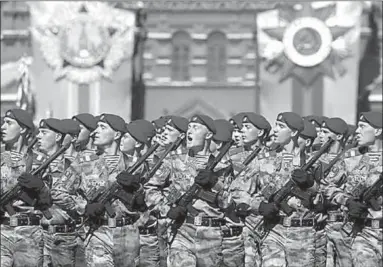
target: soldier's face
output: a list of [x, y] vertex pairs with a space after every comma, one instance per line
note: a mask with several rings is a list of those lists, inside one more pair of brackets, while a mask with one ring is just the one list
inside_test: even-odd
[[381, 135], [382, 129], [376, 129], [369, 124], [365, 122], [358, 122], [358, 127], [355, 132], [357, 141], [359, 146], [366, 146], [374, 144], [375, 141], [378, 136]]
[[125, 133], [122, 137], [120, 144], [120, 149], [122, 152], [131, 154], [134, 150], [137, 143], [137, 142], [129, 133]]
[[280, 121], [276, 121], [274, 126], [273, 131], [275, 137], [274, 141], [278, 144], [288, 144], [291, 140], [294, 134], [294, 132], [288, 127], [286, 123]]
[[174, 143], [181, 134], [177, 129], [172, 126], [168, 124], [167, 124], [161, 136], [162, 143], [166, 146], [166, 145], [170, 145], [170, 144]]
[[187, 136], [187, 140], [186, 145], [187, 143], [187, 148], [189, 149], [193, 147], [204, 146], [206, 140], [208, 136], [209, 132], [208, 128], [204, 125], [200, 124], [201, 123], [190, 122], [188, 125]]
[[57, 144], [57, 143], [61, 138], [62, 135], [55, 132], [49, 129], [44, 128], [40, 128], [42, 129], [39, 129], [39, 133], [37, 136], [39, 148], [42, 151], [47, 153], [53, 150]]
[[102, 122], [98, 122], [98, 124], [96, 129], [94, 132], [94, 140], [93, 144], [97, 146], [111, 145], [116, 138], [117, 140], [117, 132], [112, 129], [107, 123]]
[[237, 146], [243, 146], [243, 142], [242, 133], [241, 129], [238, 128], [238, 126], [235, 126], [232, 134], [232, 138], [235, 142]]
[[330, 130], [328, 128], [322, 127], [320, 132], [319, 135], [320, 143], [323, 144], [327, 142], [330, 138], [334, 140], [337, 140], [337, 134], [334, 133]]
[[217, 152], [218, 149], [220, 145], [220, 142], [216, 141], [213, 139], [210, 144], [210, 152], [213, 153]]
[[159, 144], [160, 146], [164, 146], [163, 139], [162, 141], [163, 134], [165, 127], [160, 127], [162, 128], [156, 128], [156, 134], [152, 139], [152, 144], [156, 143], [155, 142]]
[[89, 140], [90, 136], [90, 132], [84, 125], [80, 124], [80, 132], [78, 136], [77, 141], [79, 143], [87, 142]]
[[248, 144], [252, 143], [257, 140], [258, 140], [258, 137], [260, 130], [250, 123], [244, 122], [243, 124], [242, 133], [242, 137], [244, 144]]
[[2, 124], [1, 129], [2, 141], [5, 143], [13, 143], [17, 141], [21, 135], [23, 130], [24, 131], [25, 131], [18, 123], [16, 120], [6, 117], [5, 116], [3, 126]]
[[317, 134], [317, 136], [314, 140], [313, 145], [321, 143], [320, 136], [319, 136], [321, 131], [321, 127], [315, 127]]

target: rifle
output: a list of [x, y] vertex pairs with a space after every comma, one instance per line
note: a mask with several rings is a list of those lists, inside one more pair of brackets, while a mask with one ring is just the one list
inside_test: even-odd
[[161, 156], [159, 159], [155, 164], [150, 171], [145, 174], [143, 178], [143, 182], [142, 183], [144, 184], [149, 181], [149, 180], [157, 171], [161, 166], [162, 164], [162, 162], [168, 154], [172, 151], [177, 149], [180, 145], [186, 136], [182, 135], [178, 137], [175, 142], [172, 143]]
[[[112, 207], [112, 203], [115, 199], [117, 194], [123, 187], [115, 180], [108, 189], [103, 192], [97, 191], [96, 189], [92, 190], [87, 196], [82, 190], [79, 190], [80, 194], [86, 199], [88, 203], [93, 203], [97, 202], [103, 204], [107, 213], [109, 217], [114, 218], [116, 214]], [[147, 159], [158, 147], [156, 143], [129, 168], [127, 173], [132, 174], [137, 171], [137, 170]], [[128, 193], [127, 196], [120, 200], [128, 207], [132, 208], [134, 201], [134, 196], [130, 197]], [[89, 230], [86, 235], [85, 240], [95, 232], [99, 226], [95, 224], [92, 224]], [[79, 227], [80, 228], [88, 222], [90, 218], [87, 216]], [[118, 195], [122, 196], [121, 194]]]
[[[288, 205], [288, 196], [294, 196], [300, 199], [303, 205], [306, 207], [310, 206], [311, 200], [311, 195], [308, 193], [301, 190], [292, 179], [288, 179], [290, 180], [274, 195], [270, 197], [269, 201], [274, 203], [289, 217], [295, 210]], [[306, 172], [312, 168], [314, 164], [329, 148], [333, 144], [335, 140], [329, 139], [316, 153], [308, 162], [301, 167], [301, 171], [302, 170]], [[266, 230], [265, 223], [265, 219], [263, 218], [257, 224], [254, 229], [256, 233], [261, 233], [259, 238], [263, 239], [272, 228], [276, 224], [269, 226]], [[262, 231], [263, 228], [266, 231]]]
[[263, 147], [259, 146], [254, 150], [252, 151], [244, 161], [242, 164], [244, 166], [237, 174], [234, 179], [238, 177], [240, 177], [239, 176], [251, 162], [255, 159], [262, 149], [262, 148]]
[[[36, 204], [36, 200], [32, 199], [23, 189], [18, 183], [15, 186], [3, 195], [1, 196], [0, 203], [0, 207], [4, 208], [8, 213], [8, 214], [12, 216], [16, 213], [13, 207], [12, 208], [12, 203], [18, 199], [20, 199], [32, 207]], [[37, 175], [39, 174], [48, 167], [50, 163], [51, 163], [58, 157], [68, 149], [71, 143], [72, 142], [64, 142], [60, 148], [53, 154], [42, 164], [37, 168], [30, 173], [33, 175]], [[48, 209], [46, 210], [42, 210], [43, 216], [49, 220], [52, 216]]]
[[[201, 197], [203, 193], [205, 199], [211, 199], [207, 202], [214, 202], [216, 198], [216, 194], [212, 192], [206, 192], [201, 186], [194, 182], [193, 184], [180, 198], [177, 202], [176, 206], [179, 206], [185, 208], [191, 207], [193, 199], [197, 197]], [[225, 144], [225, 145], [219, 153], [213, 160], [209, 161], [207, 166], [206, 166], [205, 170], [209, 170], [212, 171], [218, 164], [229, 150], [236, 142], [232, 140]], [[164, 234], [168, 229], [171, 225], [172, 229], [169, 239], [169, 245], [173, 242], [176, 235], [177, 231], [182, 224], [185, 218], [183, 220], [178, 222], [179, 221], [172, 220], [165, 230]]]
[[[365, 190], [362, 189], [362, 186], [356, 186], [353, 191], [352, 194], [356, 200], [360, 200], [363, 203], [369, 205], [372, 209], [376, 211], [380, 210], [380, 206], [378, 202], [377, 203], [377, 198], [382, 195], [383, 191], [383, 175], [381, 172], [378, 179], [370, 187]], [[352, 233], [354, 236], [361, 230], [361, 226], [363, 223], [363, 219], [357, 218], [347, 218], [342, 227], [342, 229], [349, 237]], [[348, 219], [352, 219], [351, 221]]]

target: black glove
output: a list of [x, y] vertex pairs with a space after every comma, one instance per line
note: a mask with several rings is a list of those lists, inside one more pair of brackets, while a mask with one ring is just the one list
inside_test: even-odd
[[117, 182], [126, 189], [132, 191], [138, 190], [140, 187], [140, 179], [141, 179], [140, 175], [131, 174], [128, 172], [122, 172], [118, 174], [116, 178]]
[[183, 207], [179, 206], [175, 206], [177, 207], [171, 207], [167, 214], [167, 217], [171, 219], [176, 221], [180, 221], [184, 219], [185, 218], [187, 213], [187, 209]]
[[214, 172], [209, 170], [200, 170], [196, 177], [195, 178], [195, 183], [205, 188], [206, 189], [211, 189], [217, 183], [218, 179], [219, 176]]
[[292, 179], [300, 188], [305, 189], [312, 187], [314, 184], [314, 179], [313, 175], [300, 169], [295, 169], [292, 173], [291, 177]]
[[259, 209], [259, 213], [266, 218], [274, 219], [277, 215], [278, 216], [279, 209], [278, 208], [274, 203], [267, 203], [262, 201], [260, 204]]
[[139, 211], [142, 212], [146, 211], [148, 207], [147, 206], [145, 200], [145, 194], [137, 194], [134, 199], [134, 208]]
[[363, 203], [360, 202], [352, 199], [351, 198], [347, 200], [346, 205], [349, 211], [348, 212], [350, 217], [355, 218], [366, 218], [368, 213], [368, 206]]
[[102, 203], [96, 202], [95, 203], [91, 203], [86, 205], [85, 212], [85, 216], [92, 217], [98, 217], [103, 215], [105, 211], [105, 207]]
[[39, 192], [45, 185], [43, 181], [38, 177], [34, 175], [24, 172], [18, 178], [18, 184], [23, 187], [27, 189], [32, 190], [36, 192]]
[[240, 203], [236, 208], [236, 212], [237, 216], [243, 218], [248, 216], [251, 212], [250, 207], [249, 205], [244, 203]]
[[47, 190], [40, 190], [39, 195], [38, 193], [37, 201], [35, 205], [35, 208], [39, 210], [46, 210], [52, 206], [53, 204], [53, 203], [50, 192], [47, 188]]

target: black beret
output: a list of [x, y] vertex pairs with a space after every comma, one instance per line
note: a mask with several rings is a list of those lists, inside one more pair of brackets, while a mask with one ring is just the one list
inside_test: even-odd
[[81, 129], [80, 127], [80, 123], [79, 122], [72, 119], [63, 119], [62, 121], [61, 119], [62, 126], [66, 132], [66, 134], [68, 134], [76, 136], [80, 133]]
[[89, 131], [93, 131], [97, 128], [97, 124], [98, 120], [91, 114], [87, 113], [80, 113], [82, 114], [78, 114], [72, 117], [72, 119], [77, 121], [85, 126]]
[[215, 125], [214, 124], [214, 120], [208, 116], [206, 115], [194, 115], [190, 120], [190, 122], [193, 122], [198, 123], [204, 125], [214, 134], [216, 133]]
[[135, 120], [137, 121], [133, 121], [128, 124], [126, 124], [126, 130], [125, 132], [129, 133], [131, 136], [139, 142], [144, 143], [148, 143], [151, 139], [156, 133], [155, 128], [152, 123], [146, 120]]
[[168, 119], [170, 116], [161, 116], [161, 117], [152, 121], [152, 122], [157, 129], [163, 128], [166, 124]]
[[304, 125], [303, 120], [299, 115], [293, 112], [281, 112], [283, 113], [279, 113], [277, 117], [277, 121], [280, 121], [286, 123], [286, 124], [289, 128], [293, 130], [298, 130], [296, 131], [300, 132], [304, 129]]
[[348, 126], [346, 122], [342, 119], [337, 117], [333, 118], [330, 118], [324, 121], [322, 125], [322, 127], [326, 128], [333, 132], [334, 133], [343, 135], [347, 135], [348, 133]]
[[306, 118], [304, 121], [304, 127], [303, 131], [299, 134], [301, 137], [306, 138], [315, 139], [317, 136], [317, 132], [314, 125], [308, 120]]
[[242, 126], [243, 117], [244, 117], [246, 113], [245, 112], [241, 112], [235, 115], [231, 118], [228, 120], [234, 125], [232, 126], [236, 126], [240, 129], [241, 129], [243, 125]]
[[107, 123], [113, 130], [121, 132], [125, 132], [126, 130], [125, 121], [120, 116], [112, 114], [104, 113], [105, 114], [101, 114], [100, 117], [99, 121], [102, 122]]
[[348, 136], [352, 136], [351, 135], [355, 134], [355, 132], [357, 128], [357, 126], [349, 124], [348, 125], [348, 134], [347, 132]]
[[268, 132], [271, 130], [271, 126], [269, 122], [261, 115], [252, 112], [248, 112], [244, 115], [243, 119], [243, 123], [246, 122], [253, 124], [254, 126], [258, 128], [258, 129], [265, 130]]
[[39, 124], [39, 128], [42, 129], [49, 129], [57, 133], [66, 134], [67, 132], [63, 126], [63, 124], [61, 121], [61, 120], [54, 118], [50, 118], [46, 119], [42, 119]]
[[17, 121], [19, 125], [30, 129], [31, 130], [35, 129], [34, 128], [33, 119], [30, 113], [22, 109], [11, 109], [6, 112], [5, 117], [7, 117], [13, 119]]
[[306, 119], [315, 125], [315, 127], [321, 127], [323, 123], [327, 118], [328, 120], [328, 117], [324, 116], [309, 115], [309, 116], [304, 117], [304, 119]]
[[372, 127], [377, 128], [382, 128], [383, 121], [382, 123], [383, 116], [382, 112], [370, 111], [368, 112], [362, 112], [360, 115], [359, 120], [363, 122], [369, 123]]
[[166, 124], [167, 124], [175, 128], [182, 133], [186, 133], [188, 128], [188, 121], [186, 118], [179, 116], [168, 116], [167, 119]]
[[213, 139], [217, 141], [221, 141], [223, 142], [230, 141], [232, 138], [232, 133], [234, 129], [234, 127], [231, 123], [226, 120], [222, 119], [218, 119], [213, 121], [216, 129], [216, 133], [214, 134]]

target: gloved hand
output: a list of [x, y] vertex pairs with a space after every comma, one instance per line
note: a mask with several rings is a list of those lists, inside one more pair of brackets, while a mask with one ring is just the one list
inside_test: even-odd
[[368, 206], [363, 203], [360, 202], [352, 199], [351, 198], [347, 200], [346, 205], [346, 206], [348, 209], [349, 216], [355, 218], [366, 218], [366, 217], [368, 213]]
[[236, 213], [238, 217], [242, 217], [243, 218], [248, 216], [251, 212], [250, 206], [249, 205], [244, 203], [239, 203], [241, 204], [237, 205], [236, 209]]
[[211, 189], [217, 183], [218, 179], [219, 176], [214, 172], [209, 170], [200, 170], [196, 177], [195, 178], [195, 183], [205, 188], [206, 189]]
[[187, 213], [187, 209], [183, 207], [177, 206], [170, 208], [170, 209], [167, 214], [167, 217], [171, 219], [176, 221], [180, 221], [185, 218]]
[[18, 177], [18, 184], [23, 187], [27, 189], [32, 190], [36, 192], [39, 192], [45, 185], [43, 181], [38, 177], [29, 173], [25, 172]]
[[291, 177], [292, 179], [300, 188], [305, 189], [312, 187], [314, 184], [314, 179], [313, 175], [300, 169], [295, 169], [292, 173]]
[[275, 218], [278, 214], [279, 210], [277, 206], [273, 203], [267, 203], [262, 201], [260, 204], [259, 209], [259, 213], [266, 218], [271, 218], [271, 219]]
[[122, 171], [124, 172], [119, 173], [116, 178], [117, 181], [120, 185], [129, 190], [138, 190], [140, 187], [140, 175], [132, 174], [128, 173], [130, 172]]
[[37, 201], [35, 205], [35, 209], [41, 210], [45, 210], [49, 208], [53, 205], [53, 203], [50, 192], [48, 189], [44, 189], [46, 190], [40, 190], [39, 195], [38, 193]]
[[134, 199], [134, 208], [137, 209], [137, 210], [142, 212], [146, 211], [148, 207], [147, 206], [145, 200], [145, 194], [143, 193], [139, 194], [137, 194]]
[[102, 203], [96, 202], [95, 203], [91, 203], [86, 205], [85, 210], [85, 216], [94, 217], [98, 217], [103, 215], [105, 211], [105, 207]]

